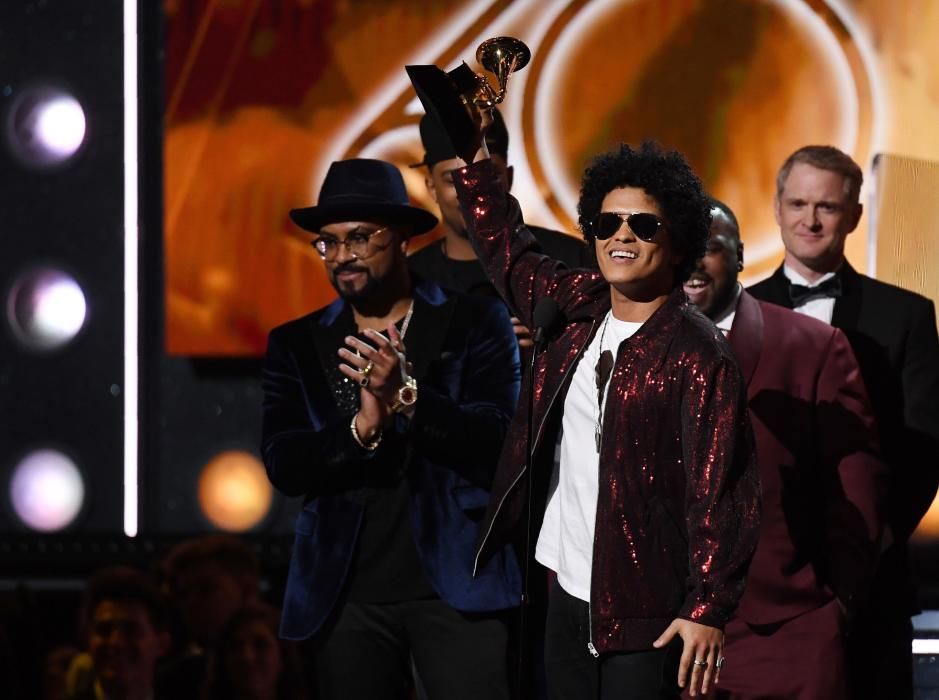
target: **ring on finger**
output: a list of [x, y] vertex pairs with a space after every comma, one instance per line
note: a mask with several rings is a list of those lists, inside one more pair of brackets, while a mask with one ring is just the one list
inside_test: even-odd
[[374, 367], [374, 362], [371, 360], [369, 360], [365, 367], [361, 371], [363, 378], [367, 378]]
[[724, 668], [723, 667], [725, 663], [725, 657], [721, 656], [717, 659], [715, 666], [718, 669]]
[[697, 659], [693, 661], [694, 666], [704, 669], [708, 667], [708, 665], [709, 665], [707, 661], [702, 659]]

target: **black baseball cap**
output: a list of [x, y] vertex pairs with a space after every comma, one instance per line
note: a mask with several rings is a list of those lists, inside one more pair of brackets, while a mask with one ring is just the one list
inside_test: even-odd
[[[437, 119], [426, 113], [420, 120], [419, 128], [421, 140], [425, 151], [423, 160], [410, 166], [414, 168], [424, 166], [431, 167], [438, 162], [459, 157], [455, 152], [446, 132]], [[503, 117], [497, 109], [492, 109], [493, 121], [486, 133], [485, 139], [488, 150], [492, 154], [507, 157], [509, 138]]]

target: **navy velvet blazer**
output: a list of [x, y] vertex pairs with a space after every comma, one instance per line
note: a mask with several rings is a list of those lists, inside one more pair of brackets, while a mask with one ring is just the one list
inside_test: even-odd
[[345, 315], [346, 303], [342, 300], [274, 329], [270, 334], [263, 372], [264, 402], [261, 451], [271, 483], [287, 496], [305, 496], [305, 506], [299, 514], [284, 603], [281, 634], [288, 639], [307, 639], [324, 623], [343, 591], [362, 521], [369, 474], [375, 470], [396, 469], [406, 460], [412, 530], [425, 577], [440, 597], [455, 609], [470, 612], [494, 611], [519, 605], [521, 577], [515, 556], [507, 546], [473, 578], [473, 556], [479, 525], [489, 498], [488, 490], [519, 391], [520, 373], [517, 345], [505, 307], [495, 300], [447, 295], [434, 285], [424, 282], [416, 284], [414, 312], [405, 342], [420, 392], [412, 421], [398, 415], [373, 453], [362, 449], [350, 435], [351, 414], [339, 411], [322, 363], [339, 361], [329, 328]]

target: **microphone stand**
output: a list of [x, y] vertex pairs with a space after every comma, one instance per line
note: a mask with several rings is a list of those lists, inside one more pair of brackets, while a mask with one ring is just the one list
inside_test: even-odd
[[530, 669], [529, 646], [527, 638], [528, 630], [528, 608], [530, 604], [529, 585], [530, 564], [532, 559], [531, 548], [532, 509], [533, 505], [534, 480], [533, 476], [534, 462], [533, 425], [535, 366], [537, 356], [544, 344], [544, 328], [540, 327], [535, 329], [531, 358], [529, 365], [529, 388], [528, 401], [526, 469], [528, 476], [528, 490], [525, 514], [526, 525], [524, 543], [523, 580], [522, 594], [519, 615], [519, 646], [518, 699], [523, 700], [529, 696], [526, 690], [532, 689], [525, 684], [525, 680], [534, 669]]

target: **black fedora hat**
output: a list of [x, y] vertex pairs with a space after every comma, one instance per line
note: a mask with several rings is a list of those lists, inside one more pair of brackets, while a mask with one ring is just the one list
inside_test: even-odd
[[428, 211], [410, 205], [403, 178], [397, 167], [388, 162], [372, 159], [351, 159], [332, 163], [325, 177], [316, 206], [290, 210], [290, 218], [301, 228], [316, 233], [326, 224], [348, 221], [376, 221], [384, 224], [405, 226], [412, 236], [431, 230], [437, 223], [437, 218]]

